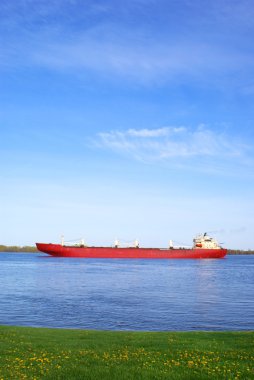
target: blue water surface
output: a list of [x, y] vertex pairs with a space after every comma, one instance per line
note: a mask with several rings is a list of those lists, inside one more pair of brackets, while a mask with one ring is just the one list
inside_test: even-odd
[[254, 330], [254, 256], [250, 255], [228, 256], [224, 259], [212, 260], [136, 260], [55, 258], [41, 254], [17, 253], [0, 253], [0, 324], [26, 326], [114, 330], [186, 331], [195, 330]]

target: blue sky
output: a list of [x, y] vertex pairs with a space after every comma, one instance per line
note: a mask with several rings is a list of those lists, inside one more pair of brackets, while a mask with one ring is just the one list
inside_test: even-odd
[[63, 233], [67, 240], [84, 237], [89, 245], [111, 244], [115, 238], [128, 241], [138, 238], [143, 246], [167, 246], [169, 239], [182, 244], [191, 244], [193, 236], [198, 233], [208, 231], [228, 248], [254, 249], [253, 235], [254, 135], [254, 9], [252, 1], [218, 0], [205, 2], [196, 0], [132, 0], [124, 1], [38, 0], [8, 1], [2, 0], [0, 6], [0, 147], [1, 199], [0, 243], [26, 245], [37, 241], [56, 242]]

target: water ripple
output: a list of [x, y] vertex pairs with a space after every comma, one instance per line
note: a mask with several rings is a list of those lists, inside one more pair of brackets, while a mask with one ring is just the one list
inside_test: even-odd
[[13, 325], [115, 330], [144, 330], [163, 331], [176, 330], [180, 331], [199, 330], [254, 330], [254, 303], [253, 299], [254, 283], [254, 256], [229, 256], [223, 260], [129, 260], [53, 258], [39, 254], [25, 254], [1, 253], [0, 280], [0, 324]]

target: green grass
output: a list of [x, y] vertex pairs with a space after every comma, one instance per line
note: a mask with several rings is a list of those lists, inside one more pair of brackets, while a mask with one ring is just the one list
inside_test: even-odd
[[135, 332], [113, 332], [103, 331], [69, 330], [13, 327], [2, 326], [0, 330], [0, 380], [45, 379], [85, 380], [108, 379], [112, 380], [139, 379], [172, 379], [186, 380], [207, 379], [254, 379], [253, 363], [254, 357], [254, 332]]

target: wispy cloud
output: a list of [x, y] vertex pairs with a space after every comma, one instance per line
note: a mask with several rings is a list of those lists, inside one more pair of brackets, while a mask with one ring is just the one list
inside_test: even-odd
[[207, 164], [212, 166], [216, 162], [222, 165], [226, 162], [236, 162], [246, 164], [246, 155], [249, 148], [247, 144], [233, 139], [224, 132], [214, 131], [207, 126], [202, 124], [193, 129], [182, 126], [179, 127], [171, 126], [155, 129], [129, 129], [124, 131], [116, 130], [97, 134], [97, 144], [101, 147], [109, 149], [119, 154], [127, 155], [135, 159], [146, 162], [166, 162], [175, 164], [177, 163], [182, 165], [182, 167], [190, 166], [191, 163], [196, 162], [199, 168]]
[[204, 43], [189, 39], [184, 41], [178, 38], [157, 41], [143, 36], [141, 32], [137, 30], [135, 35], [122, 28], [115, 29], [107, 25], [87, 32], [74, 41], [54, 41], [43, 43], [38, 50], [32, 50], [30, 58], [35, 65], [42, 66], [55, 70], [72, 70], [96, 72], [104, 75], [109, 74], [114, 77], [123, 77], [130, 80], [135, 80], [136, 83], [162, 83], [174, 81], [186, 82], [187, 78], [194, 80], [201, 80], [205, 82], [214, 82], [214, 77], [218, 78], [230, 72], [236, 72], [244, 65], [247, 71], [253, 66], [253, 57], [243, 52], [236, 52], [232, 49], [212, 43]]
[[[23, 7], [4, 2], [2, 9], [4, 23], [3, 30], [10, 30], [9, 35], [2, 40], [1, 65], [7, 66], [44, 68], [56, 71], [76, 73], [98, 73], [106, 78], [124, 78], [139, 83], [152, 84], [156, 83], [161, 84], [173, 81], [184, 83], [189, 79], [200, 80], [214, 85], [225, 79], [225, 74], [234, 73], [236, 80], [241, 74], [243, 66], [245, 73], [253, 71], [253, 50], [249, 48], [245, 49], [237, 37], [244, 27], [239, 21], [237, 32], [233, 42], [229, 35], [225, 43], [223, 32], [234, 15], [234, 8], [225, 0], [221, 6], [219, 14], [224, 14], [224, 18], [217, 20], [218, 6], [211, 6], [207, 12], [199, 5], [195, 7], [189, 0], [182, 0], [183, 8], [161, 4], [159, 9], [153, 1], [148, 2], [147, 8], [144, 9], [143, 0], [135, 0], [119, 8], [121, 22], [117, 21], [114, 0], [107, 5], [99, 1], [83, 3], [79, 1], [63, 1], [63, 7], [59, 8], [59, 2], [55, 0], [50, 3], [42, 2], [35, 6], [32, 0], [22, 2]], [[147, 23], [146, 16], [150, 12], [157, 12], [162, 22], [167, 23], [162, 33], [158, 34], [158, 23]], [[212, 36], [208, 31], [213, 23], [221, 30], [217, 33], [213, 25]], [[202, 11], [202, 20], [197, 20], [198, 11]], [[177, 23], [171, 16], [176, 10]], [[245, 38], [245, 45], [250, 46], [249, 38]], [[167, 17], [161, 17], [164, 6]], [[136, 20], [129, 28], [130, 19]], [[248, 6], [242, 8], [242, 15]], [[184, 24], [180, 21], [184, 15]]]

